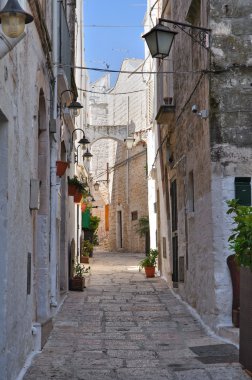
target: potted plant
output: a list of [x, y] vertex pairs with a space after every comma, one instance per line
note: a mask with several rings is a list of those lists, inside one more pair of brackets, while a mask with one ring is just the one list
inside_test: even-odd
[[139, 265], [140, 269], [143, 268], [145, 269], [145, 273], [147, 278], [155, 277], [155, 273], [156, 259], [158, 255], [158, 250], [156, 249], [150, 249], [145, 258], [140, 261]]
[[240, 358], [240, 362], [247, 370], [252, 371], [252, 320], [251, 316], [252, 304], [252, 296], [251, 298], [252, 290], [252, 207], [248, 206], [240, 205], [238, 201], [233, 199], [227, 202], [229, 208], [226, 214], [231, 214], [233, 221], [235, 225], [229, 238], [230, 247], [234, 252], [236, 262], [240, 268], [240, 352], [239, 350]]
[[90, 267], [86, 268], [80, 264], [78, 263], [77, 263], [74, 268], [74, 275], [70, 280], [69, 286], [70, 290], [76, 290], [83, 291], [85, 287], [85, 277], [84, 275], [90, 271]]
[[[98, 235], [97, 232], [100, 221], [100, 218], [97, 216], [90, 215], [89, 226], [88, 228], [84, 228], [84, 232], [85, 240], [87, 240], [93, 245], [91, 246], [95, 246], [99, 245]], [[90, 253], [90, 257], [94, 256], [93, 255], [93, 248], [92, 251]]]
[[74, 196], [74, 202], [76, 203], [80, 203], [82, 199], [82, 197], [87, 195], [87, 189], [86, 191], [87, 184], [80, 180], [78, 178], [75, 174], [73, 177], [73, 178], [68, 177], [68, 195], [70, 196]]
[[70, 196], [74, 196], [77, 190], [79, 185], [79, 181], [77, 176], [75, 174], [71, 179], [68, 175], [68, 195]]
[[138, 226], [136, 230], [136, 231], [140, 236], [141, 237], [145, 237], [145, 249], [146, 255], [149, 251], [150, 247], [150, 238], [149, 221], [149, 217], [147, 216], [143, 216], [139, 218], [138, 222]]
[[89, 263], [89, 257], [92, 257], [93, 251], [93, 245], [90, 241], [86, 240], [83, 240], [81, 244], [81, 251], [80, 262], [83, 263]]

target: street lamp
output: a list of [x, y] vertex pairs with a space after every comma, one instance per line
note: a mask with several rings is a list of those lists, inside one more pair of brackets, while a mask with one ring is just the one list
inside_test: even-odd
[[73, 116], [75, 117], [79, 116], [80, 112], [80, 111], [83, 107], [77, 100], [77, 98], [73, 91], [68, 89], [62, 92], [60, 96], [60, 118], [62, 115], [62, 97], [64, 93], [68, 92], [72, 93], [73, 97], [73, 99], [69, 105], [68, 104], [67, 108], [73, 111]]
[[168, 56], [175, 36], [177, 32], [171, 30], [169, 26], [164, 25], [161, 23], [171, 24], [175, 30], [177, 28], [185, 33], [197, 43], [203, 47], [208, 50], [208, 38], [210, 34], [211, 30], [205, 28], [193, 26], [189, 24], [178, 22], [172, 20], [160, 18], [159, 23], [155, 26], [148, 32], [141, 37], [146, 40], [150, 53], [153, 58], [160, 58], [162, 59]]
[[149, 31], [149, 32], [141, 37], [145, 39], [151, 54], [153, 58], [163, 58], [169, 55], [170, 50], [175, 36], [178, 32], [171, 31], [168, 27], [158, 24]]
[[0, 22], [2, 25], [2, 29], [4, 33], [7, 37], [13, 38], [17, 38], [23, 33], [25, 28], [25, 24], [31, 23], [33, 20], [33, 16], [30, 14], [24, 11], [17, 0], [8, 0], [4, 8], [0, 12]]
[[90, 187], [89, 190], [88, 194], [86, 198], [88, 202], [95, 202], [95, 200], [93, 196], [90, 191]]
[[78, 130], [82, 132], [83, 133], [83, 137], [78, 141], [78, 144], [81, 144], [84, 150], [87, 147], [85, 146], [91, 142], [85, 137], [85, 135], [84, 131], [80, 128], [77, 128], [73, 130], [72, 135], [72, 146], [73, 144], [73, 134], [76, 133], [74, 132]]
[[134, 137], [129, 136], [125, 139], [124, 140], [124, 141], [126, 144], [127, 149], [129, 150], [133, 148], [133, 145], [135, 141]]
[[84, 152], [83, 157], [83, 159], [87, 159], [85, 160], [90, 161], [93, 156], [89, 151], [87, 147], [85, 154]]
[[109, 181], [107, 180], [96, 180], [96, 181], [93, 186], [95, 191], [99, 191], [100, 186], [100, 182], [103, 183], [107, 183], [107, 185]]

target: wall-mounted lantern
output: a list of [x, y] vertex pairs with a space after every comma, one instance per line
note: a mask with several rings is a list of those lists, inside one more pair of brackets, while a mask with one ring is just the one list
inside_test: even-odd
[[90, 161], [93, 156], [91, 153], [91, 151], [90, 153], [88, 148], [87, 148], [85, 153], [83, 155], [83, 159], [87, 160], [85, 161]]
[[82, 132], [83, 133], [83, 137], [78, 141], [78, 144], [81, 144], [84, 150], [87, 147], [85, 146], [91, 142], [85, 137], [85, 135], [84, 131], [80, 128], [77, 128], [73, 130], [72, 135], [72, 147], [73, 145], [73, 137], [74, 133], [78, 130]]
[[7, 37], [12, 38], [16, 38], [23, 34], [25, 28], [25, 24], [31, 23], [33, 20], [33, 16], [30, 14], [24, 11], [17, 0], [8, 0], [4, 8], [0, 12], [0, 23], [2, 24], [2, 28], [3, 32]]
[[67, 89], [62, 92], [60, 96], [60, 119], [62, 116], [62, 110], [63, 106], [62, 101], [62, 97], [64, 93], [68, 92], [72, 93], [73, 97], [72, 101], [71, 102], [67, 107], [65, 104], [64, 108], [69, 108], [67, 109], [72, 110], [73, 116], [76, 117], [80, 115], [80, 111], [83, 107], [77, 100], [76, 96], [72, 90]]
[[160, 58], [162, 59], [168, 56], [175, 36], [178, 33], [172, 30], [167, 25], [171, 24], [174, 29], [178, 29], [185, 33], [194, 41], [199, 44], [206, 49], [208, 49], [209, 37], [211, 30], [206, 28], [201, 27], [197, 27], [192, 25], [171, 20], [167, 19], [160, 18], [159, 23], [155, 26], [148, 32], [141, 37], [146, 40], [150, 53], [153, 58]]

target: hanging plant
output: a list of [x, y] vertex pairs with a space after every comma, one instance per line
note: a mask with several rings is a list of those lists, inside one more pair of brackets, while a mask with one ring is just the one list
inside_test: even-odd
[[[79, 180], [77, 176], [75, 175], [74, 174], [73, 178], [68, 177], [68, 195], [70, 196], [74, 196], [76, 200], [73, 201], [78, 203], [81, 201], [82, 197], [82, 196], [86, 196], [88, 192], [86, 191], [87, 184]], [[79, 195], [75, 197], [76, 194], [78, 194]], [[77, 201], [77, 199], [81, 199], [80, 200]], [[81, 198], [80, 197], [79, 193], [80, 195], [81, 193]]]

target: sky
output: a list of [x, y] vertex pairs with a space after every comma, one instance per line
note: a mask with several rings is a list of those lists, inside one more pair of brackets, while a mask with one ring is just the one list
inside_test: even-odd
[[[144, 41], [141, 37], [143, 30], [143, 22], [146, 9], [147, 0], [84, 0], [84, 28], [85, 50], [85, 61], [87, 67], [104, 68], [108, 67], [113, 70], [120, 70], [123, 59], [128, 58], [144, 58]], [[88, 70], [91, 83], [101, 77], [103, 73]], [[111, 74], [111, 84], [114, 84], [118, 74]], [[110, 26], [108, 27], [93, 27], [93, 25], [100, 26]], [[111, 27], [113, 26], [127, 26], [125, 27]]]

